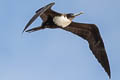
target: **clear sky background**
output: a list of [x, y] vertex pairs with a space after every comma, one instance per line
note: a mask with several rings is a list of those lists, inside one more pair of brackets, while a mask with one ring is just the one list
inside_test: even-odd
[[[73, 20], [77, 22], [88, 23], [93, 23], [97, 25], [100, 31], [100, 32], [105, 44], [105, 46], [109, 60], [111, 69], [112, 80], [120, 80], [120, 0], [0, 0], [0, 80], [108, 80], [108, 77], [101, 66], [97, 61], [90, 50], [87, 41], [86, 41], [79, 37], [69, 32], [59, 29], [47, 29], [40, 31], [32, 33], [27, 33], [21, 34], [22, 31], [29, 20], [34, 14], [36, 10], [47, 4], [51, 2], [55, 2], [56, 3], [53, 7], [53, 9], [59, 12], [65, 13], [74, 12], [72, 13], [83, 11], [86, 13], [76, 18]], [[29, 27], [31, 28], [37, 26], [41, 24], [41, 19], [39, 18]]]

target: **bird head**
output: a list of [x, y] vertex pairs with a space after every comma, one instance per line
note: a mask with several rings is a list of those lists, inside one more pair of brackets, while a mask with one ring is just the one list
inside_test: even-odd
[[81, 13], [71, 13], [67, 14], [67, 18], [71, 20], [75, 18], [75, 17], [80, 15], [85, 13], [83, 12], [79, 12]]

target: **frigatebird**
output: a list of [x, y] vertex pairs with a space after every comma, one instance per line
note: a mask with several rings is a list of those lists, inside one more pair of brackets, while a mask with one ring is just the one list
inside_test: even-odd
[[[28, 32], [32, 32], [45, 29], [45, 28], [49, 28], [53, 29], [56, 28], [60, 28], [67, 31], [72, 32], [72, 33], [77, 35], [88, 41], [89, 45], [89, 47], [94, 55], [98, 61], [102, 66], [107, 73], [110, 79], [111, 75], [110, 68], [108, 59], [104, 45], [104, 44], [99, 31], [96, 25], [94, 24], [79, 23], [71, 21], [75, 18], [75, 17], [80, 15], [84, 13], [82, 12], [81, 12], [77, 14], [70, 13], [66, 14], [59, 13], [51, 9], [51, 7], [56, 3], [52, 2], [54, 3], [51, 3], [43, 7], [36, 11], [36, 13], [30, 20], [25, 27], [23, 31], [24, 33], [24, 31]], [[41, 16], [39, 17], [41, 17], [43, 21], [42, 25], [31, 29], [26, 30], [32, 23], [37, 17]]]

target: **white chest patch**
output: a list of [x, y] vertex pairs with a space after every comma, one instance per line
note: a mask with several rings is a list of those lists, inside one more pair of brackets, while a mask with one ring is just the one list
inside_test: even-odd
[[71, 22], [72, 21], [66, 18], [68, 17], [62, 16], [57, 16], [53, 18], [53, 22], [57, 25], [64, 28], [64, 27], [68, 26]]

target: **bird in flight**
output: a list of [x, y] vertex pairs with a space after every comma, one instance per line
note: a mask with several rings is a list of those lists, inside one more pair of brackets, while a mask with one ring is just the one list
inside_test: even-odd
[[[110, 79], [111, 75], [110, 68], [108, 59], [104, 45], [104, 44], [99, 31], [96, 25], [94, 24], [79, 23], [71, 21], [75, 18], [75, 17], [80, 15], [84, 13], [82, 12], [81, 12], [77, 14], [71, 13], [65, 14], [59, 13], [51, 9], [51, 7], [56, 3], [53, 3], [55, 2], [51, 3], [43, 7], [36, 11], [35, 15], [32, 17], [25, 27], [23, 31], [28, 32], [32, 32], [45, 29], [46, 28], [54, 29], [59, 28], [60, 28], [67, 31], [72, 32], [72, 33], [77, 35], [88, 41], [90, 50], [91, 50], [93, 54], [104, 69], [107, 73]], [[34, 28], [30, 29], [27, 30], [27, 29], [33, 22], [34, 21], [35, 21], [37, 17], [38, 17], [40, 16], [43, 22], [42, 21], [42, 25], [39, 26]]]

